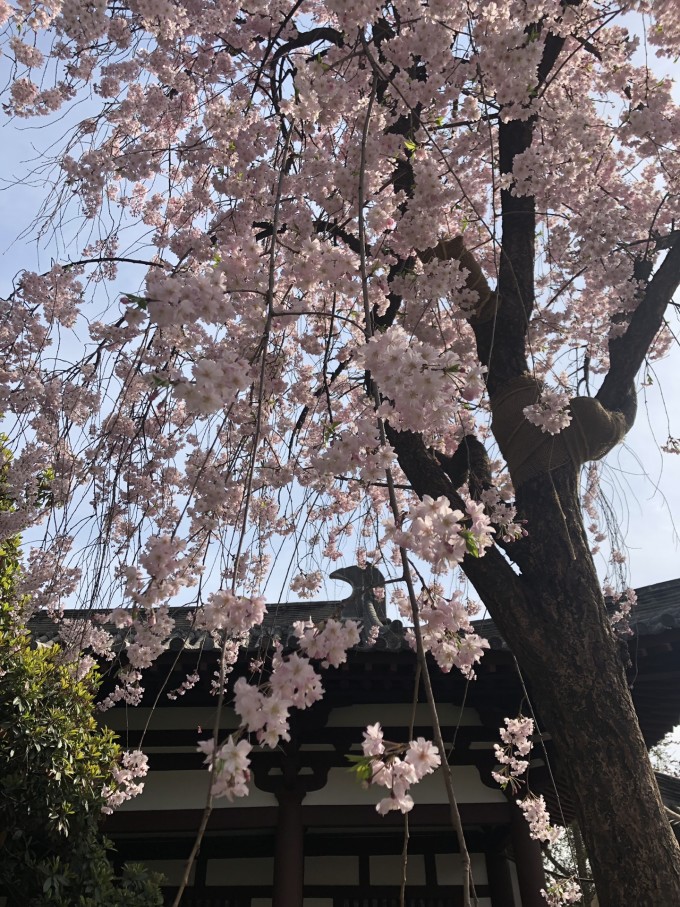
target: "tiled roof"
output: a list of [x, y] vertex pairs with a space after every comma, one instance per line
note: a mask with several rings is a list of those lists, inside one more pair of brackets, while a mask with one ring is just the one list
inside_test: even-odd
[[668, 629], [675, 629], [680, 628], [680, 579], [675, 579], [643, 587], [637, 591], [638, 602], [631, 615], [631, 624], [636, 633], [641, 636], [648, 636], [663, 632]]
[[[287, 643], [294, 621], [311, 619], [316, 623], [332, 617], [354, 618], [361, 620], [366, 632], [372, 626], [378, 626], [377, 649], [397, 650], [407, 646], [401, 622], [387, 620], [384, 603], [374, 596], [373, 589], [384, 582], [377, 568], [369, 568], [370, 573], [354, 566], [336, 571], [331, 578], [343, 579], [351, 585], [353, 590], [350, 596], [342, 600], [293, 602], [270, 605], [263, 623], [251, 636], [251, 646], [256, 649], [263, 636], [267, 638], [276, 637]], [[637, 638], [654, 636], [670, 629], [680, 629], [680, 578], [643, 587], [637, 590], [638, 601], [629, 621]], [[212, 649], [215, 644], [208, 633], [194, 628], [192, 609], [176, 608], [171, 611], [176, 626], [169, 648]], [[40, 644], [56, 640], [59, 631], [56, 622], [43, 612], [33, 617], [30, 624], [34, 639]], [[475, 621], [475, 631], [489, 640], [492, 649], [506, 648], [505, 644], [493, 620]], [[82, 616], [80, 612], [66, 612], [64, 616], [77, 620]]]
[[[387, 619], [384, 602], [375, 595], [373, 590], [384, 585], [382, 574], [374, 567], [363, 569], [354, 566], [336, 570], [330, 577], [348, 582], [352, 588], [351, 595], [342, 600], [292, 602], [269, 605], [263, 623], [251, 632], [250, 649], [257, 649], [263, 639], [278, 638], [286, 645], [292, 635], [294, 622], [309, 620], [318, 623], [330, 618], [357, 619], [362, 623], [362, 647], [366, 642], [366, 637], [372, 626], [378, 627], [378, 638], [371, 646], [379, 650], [397, 650], [408, 647], [401, 621]], [[194, 609], [178, 607], [171, 610], [171, 615], [176, 623], [169, 645], [170, 650], [188, 649], [209, 651], [217, 646], [210, 634], [194, 626]], [[39, 644], [45, 644], [59, 639], [59, 623], [42, 611], [31, 619], [30, 626], [34, 640]], [[126, 631], [116, 629], [104, 622], [103, 627], [123, 641]], [[83, 618], [82, 611], [66, 611], [63, 618], [76, 621]]]
[[[634, 637], [647, 637], [656, 635], [671, 629], [680, 629], [680, 578], [642, 587], [636, 590], [638, 600], [631, 613], [629, 621]], [[492, 648], [505, 648], [506, 646], [493, 620], [487, 619], [475, 622], [475, 631], [488, 640]]]

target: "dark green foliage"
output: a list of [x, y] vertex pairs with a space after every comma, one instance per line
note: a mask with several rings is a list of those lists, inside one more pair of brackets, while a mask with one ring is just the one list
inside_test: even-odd
[[0, 630], [0, 878], [11, 904], [34, 905], [48, 904], [63, 907], [152, 907], [163, 904], [157, 878], [138, 867], [129, 867], [117, 878], [107, 855], [107, 845], [99, 830], [104, 785], [116, 786], [111, 774], [119, 758], [120, 748], [111, 732], [98, 727], [94, 717], [94, 676], [81, 681], [74, 679], [71, 666], [61, 663], [59, 647], [30, 648], [27, 633], [11, 625], [5, 606], [1, 608], [3, 626]]
[[163, 901], [158, 877], [141, 867], [128, 866], [117, 876], [107, 854], [110, 847], [99, 830], [104, 787], [117, 788], [113, 775], [122, 752], [112, 732], [98, 727], [95, 716], [96, 671], [79, 680], [74, 676], [75, 664], [65, 662], [59, 646], [33, 647], [20, 615], [22, 608], [16, 592], [19, 569], [19, 539], [10, 539], [0, 545], [0, 892], [6, 895], [8, 907], [41, 907], [160, 907]]
[[105, 784], [113, 785], [112, 774], [121, 752], [111, 732], [98, 728], [94, 716], [94, 677], [75, 681], [71, 667], [62, 663], [58, 646], [31, 649], [27, 633], [13, 625], [6, 604], [2, 604], [0, 638], [0, 881], [12, 904], [32, 905], [51, 904], [60, 907], [151, 907], [163, 903], [156, 880], [139, 868], [126, 870], [120, 878], [115, 877], [98, 824], [103, 803], [102, 791]]

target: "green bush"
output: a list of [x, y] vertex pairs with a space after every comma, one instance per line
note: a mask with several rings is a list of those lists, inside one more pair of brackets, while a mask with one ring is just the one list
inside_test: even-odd
[[[111, 847], [99, 829], [105, 787], [116, 790], [114, 774], [123, 753], [112, 732], [98, 726], [95, 718], [96, 670], [79, 680], [74, 675], [75, 664], [66, 662], [59, 646], [34, 647], [21, 616], [23, 602], [17, 597], [17, 581], [20, 575], [19, 538], [12, 538], [0, 543], [0, 892], [7, 897], [8, 906], [35, 907], [161, 907], [163, 900], [159, 885], [161, 877], [138, 866], [126, 866], [118, 877], [107, 854]], [[2, 495], [3, 479], [9, 457], [0, 434], [0, 510], [12, 509], [14, 503]]]
[[64, 664], [59, 646], [31, 648], [28, 632], [13, 625], [6, 602], [0, 607], [3, 618], [0, 634], [0, 880], [12, 904], [52, 904], [61, 907], [151, 907], [163, 904], [157, 878], [138, 867], [127, 867], [121, 877], [116, 877], [106, 851], [108, 846], [99, 829], [104, 785], [115, 787], [113, 774], [122, 753], [111, 731], [99, 728], [94, 716], [94, 698], [97, 678], [94, 671], [81, 681], [74, 678], [72, 665]]

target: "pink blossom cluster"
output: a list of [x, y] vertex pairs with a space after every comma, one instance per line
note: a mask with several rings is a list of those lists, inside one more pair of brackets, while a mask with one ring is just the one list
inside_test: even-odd
[[140, 614], [138, 618], [133, 620], [131, 626], [133, 633], [126, 649], [127, 658], [131, 667], [137, 670], [147, 668], [152, 664], [160, 654], [166, 650], [168, 641], [175, 625], [175, 620], [170, 614], [167, 605], [160, 608], [151, 610]]
[[223, 350], [216, 359], [204, 359], [192, 366], [192, 380], [178, 379], [175, 385], [175, 393], [179, 400], [183, 400], [190, 412], [198, 414], [208, 414], [225, 409], [241, 391], [249, 387], [252, 381], [248, 362], [238, 357], [233, 357]]
[[200, 675], [194, 672], [187, 675], [180, 685], [180, 686], [172, 690], [167, 693], [167, 698], [174, 701], [183, 696], [189, 691], [193, 689], [200, 680]]
[[425, 431], [428, 436], [440, 437], [454, 420], [459, 403], [456, 399], [457, 392], [466, 400], [472, 400], [484, 393], [484, 385], [480, 369], [473, 369], [468, 379], [458, 355], [452, 351], [443, 351], [408, 334], [402, 327], [393, 326], [381, 334], [372, 337], [366, 346], [356, 351], [354, 361], [368, 369], [387, 401], [378, 412], [396, 427], [414, 431]]
[[190, 325], [198, 321], [217, 324], [222, 323], [235, 315], [225, 272], [213, 267], [199, 274], [182, 274], [173, 276], [158, 269], [150, 270], [146, 280], [146, 299], [144, 306], [151, 320], [160, 327], [168, 327], [179, 324]]
[[314, 594], [318, 592], [323, 581], [323, 575], [319, 570], [306, 573], [301, 573], [294, 577], [290, 584], [290, 589], [301, 596], [301, 598], [311, 598]]
[[[454, 666], [467, 677], [474, 680], [475, 674], [472, 666], [480, 661], [485, 650], [489, 648], [489, 642], [475, 633], [470, 618], [475, 609], [464, 602], [460, 593], [456, 591], [450, 599], [433, 593], [422, 596], [419, 605], [419, 614], [424, 648], [431, 653], [442, 671], [449, 672]], [[407, 619], [412, 619], [409, 602], [405, 601], [400, 608]], [[413, 631], [407, 631], [410, 643], [415, 649], [415, 640]]]
[[255, 734], [259, 743], [273, 748], [282, 740], [289, 740], [289, 714], [292, 707], [305, 709], [321, 698], [323, 694], [320, 678], [307, 658], [301, 657], [295, 652], [284, 658], [279, 651], [275, 654], [267, 691], [241, 677], [234, 684], [234, 709], [241, 719], [245, 732]]
[[113, 659], [114, 653], [112, 648], [113, 642], [113, 636], [107, 631], [88, 620], [62, 619], [59, 623], [59, 635], [60, 643], [67, 652], [72, 651], [79, 652], [84, 649], [90, 649], [99, 657], [109, 661]]
[[486, 513], [496, 532], [496, 537], [507, 543], [514, 541], [526, 536], [527, 532], [523, 525], [515, 521], [517, 513], [512, 497], [511, 489], [506, 484], [499, 487], [494, 487], [481, 491], [480, 499]]
[[244, 678], [238, 678], [234, 688], [234, 709], [240, 717], [246, 732], [256, 734], [259, 743], [274, 748], [281, 739], [289, 740], [289, 714], [292, 704], [291, 700], [280, 695], [276, 689], [268, 695], [256, 686], [248, 683]]
[[[69, 662], [76, 678], [83, 679], [97, 663], [94, 656], [107, 661], [112, 661], [115, 655], [113, 648], [114, 638], [110, 633], [89, 620], [60, 619], [59, 624], [59, 637], [60, 645], [63, 650], [65, 659]], [[93, 654], [82, 654], [85, 649], [91, 650]]]
[[601, 474], [599, 462], [593, 462], [587, 466], [585, 489], [583, 493], [583, 508], [589, 519], [587, 529], [592, 538], [591, 553], [594, 555], [600, 551], [601, 543], [607, 539], [607, 534], [602, 530], [601, 519], [598, 504], [598, 500], [602, 493], [601, 488]]
[[576, 879], [571, 878], [565, 879], [556, 879], [551, 882], [546, 889], [542, 889], [540, 893], [543, 897], [548, 907], [564, 907], [564, 905], [577, 904], [581, 902], [582, 896], [582, 890]]
[[370, 766], [370, 779], [368, 783], [387, 788], [391, 794], [377, 803], [376, 810], [382, 815], [393, 810], [398, 810], [405, 814], [413, 808], [414, 802], [409, 792], [411, 786], [436, 770], [441, 765], [441, 758], [437, 749], [431, 742], [419, 737], [406, 745], [392, 744], [384, 741], [381, 724], [368, 725], [364, 733], [363, 752]]
[[299, 647], [308, 657], [320, 661], [322, 668], [332, 667], [336, 668], [346, 661], [348, 649], [360, 642], [360, 624], [353, 620], [340, 621], [329, 618], [322, 626], [315, 626], [311, 621], [294, 623], [294, 631], [299, 641]]
[[322, 698], [323, 688], [320, 676], [309, 659], [320, 660], [323, 667], [337, 667], [346, 661], [348, 649], [360, 641], [359, 624], [354, 621], [342, 622], [330, 619], [319, 629], [310, 622], [295, 622], [294, 631], [299, 641], [300, 652], [284, 654], [280, 643], [276, 643], [272, 661], [272, 669], [266, 683], [251, 683], [242, 676], [234, 683], [234, 709], [240, 717], [242, 731], [256, 736], [258, 743], [273, 748], [282, 740], [289, 740], [289, 718], [291, 708], [306, 709]]
[[221, 590], [210, 595], [206, 603], [196, 617], [196, 626], [212, 632], [219, 630], [234, 636], [245, 636], [252, 628], [261, 624], [266, 613], [265, 599], [260, 596], [249, 597], [236, 595], [228, 590]]
[[160, 533], [147, 539], [144, 549], [140, 553], [138, 560], [146, 575], [138, 567], [126, 566], [119, 571], [125, 580], [125, 593], [136, 606], [149, 609], [175, 596], [183, 587], [195, 584], [197, 578], [191, 558], [180, 556], [186, 547], [186, 541], [170, 533]]
[[564, 833], [563, 828], [551, 826], [550, 817], [543, 795], [537, 796], [530, 794], [521, 800], [517, 801], [529, 825], [530, 835], [533, 839], [553, 845]]
[[217, 633], [213, 636], [220, 647], [220, 663], [214, 672], [211, 684], [211, 690], [213, 694], [217, 696], [222, 692], [226, 692], [227, 682], [227, 677], [232, 671], [247, 640], [246, 636], [238, 636], [232, 639], [221, 637]]
[[148, 757], [140, 750], [125, 751], [121, 756], [120, 763], [112, 769], [113, 784], [105, 786], [102, 793], [104, 800], [102, 812], [109, 815], [124, 802], [133, 798], [142, 793], [145, 784], [137, 780], [146, 776], [148, 772]]
[[60, 617], [65, 603], [78, 587], [82, 573], [80, 568], [68, 564], [67, 558], [73, 542], [72, 536], [62, 534], [55, 544], [53, 549], [47, 550], [32, 548], [24, 559], [24, 569], [17, 585], [17, 593], [29, 607], [23, 610], [27, 617], [29, 612], [34, 613], [44, 608], [50, 616]]
[[323, 475], [333, 475], [357, 472], [358, 476], [366, 482], [382, 480], [385, 474], [385, 470], [394, 466], [395, 460], [394, 451], [389, 443], [382, 443], [376, 421], [375, 415], [372, 411], [369, 416], [355, 420], [342, 431], [334, 432], [327, 447], [312, 461], [315, 468]]
[[250, 778], [250, 763], [249, 754], [253, 748], [245, 738], [236, 742], [231, 734], [225, 743], [216, 748], [214, 739], [198, 742], [198, 750], [206, 755], [205, 762], [212, 770], [212, 784], [211, 789], [213, 797], [225, 797], [230, 801], [237, 797], [247, 796], [249, 792], [248, 785]]
[[680, 439], [669, 436], [666, 443], [662, 445], [661, 449], [664, 453], [673, 454], [680, 454]]
[[[481, 555], [493, 543], [492, 535], [495, 531], [482, 505], [472, 500], [466, 502], [466, 514], [459, 510], [452, 509], [448, 499], [442, 496], [435, 500], [425, 494], [421, 501], [411, 507], [406, 517], [409, 522], [408, 528], [399, 530], [391, 529], [389, 534], [393, 541], [410, 550], [432, 565], [436, 572], [442, 572], [458, 565], [472, 548], [476, 556]], [[472, 524], [467, 528], [469, 520]]]
[[569, 399], [564, 392], [556, 390], [544, 388], [541, 393], [541, 397], [538, 403], [523, 408], [526, 420], [540, 428], [542, 432], [554, 435], [559, 433], [571, 423], [571, 414], [569, 410]]
[[520, 785], [517, 780], [524, 774], [529, 766], [529, 761], [523, 757], [528, 756], [533, 745], [531, 739], [534, 729], [533, 719], [520, 716], [516, 719], [504, 718], [505, 728], [499, 729], [499, 734], [504, 745], [494, 744], [494, 754], [501, 767], [500, 771], [492, 771], [492, 778], [504, 789], [509, 785], [513, 790]]
[[129, 706], [134, 707], [140, 705], [144, 691], [142, 683], [142, 672], [129, 665], [120, 669], [116, 677], [116, 687], [97, 704], [100, 711], [105, 711], [111, 708], [118, 702], [122, 702]]
[[614, 601], [616, 610], [610, 615], [610, 619], [612, 626], [616, 632], [624, 636], [629, 635], [633, 632], [630, 626], [630, 617], [633, 609], [637, 603], [637, 595], [634, 589], [628, 587], [621, 593], [617, 595], [611, 587], [605, 586], [604, 591], [605, 597], [609, 598]]

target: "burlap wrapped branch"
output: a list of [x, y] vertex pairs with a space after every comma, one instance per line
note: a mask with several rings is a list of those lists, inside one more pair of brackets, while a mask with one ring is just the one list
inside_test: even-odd
[[510, 381], [491, 398], [493, 433], [506, 460], [515, 488], [533, 477], [553, 470], [571, 461], [577, 467], [589, 461], [600, 459], [624, 438], [627, 429], [623, 413], [607, 411], [595, 398], [577, 397], [570, 401], [571, 424], [556, 435], [544, 432], [525, 418], [523, 409], [540, 401], [542, 384], [527, 374]]
[[479, 324], [492, 320], [496, 314], [498, 298], [497, 293], [491, 290], [483, 273], [475, 257], [465, 246], [463, 237], [459, 235], [448, 239], [442, 239], [434, 248], [430, 248], [418, 254], [425, 265], [431, 262], [435, 257], [442, 261], [456, 260], [469, 272], [466, 281], [467, 288], [477, 293], [479, 297], [474, 313], [469, 319], [472, 324]]

